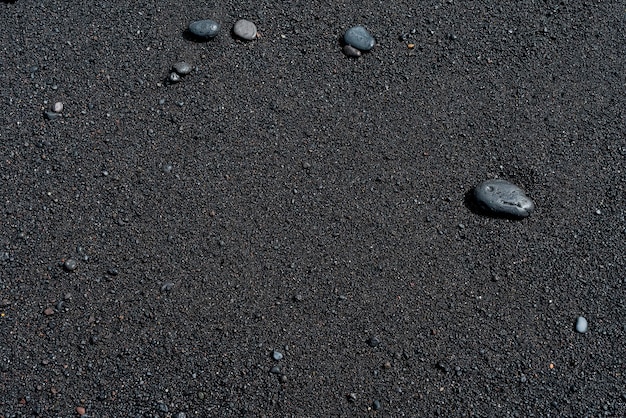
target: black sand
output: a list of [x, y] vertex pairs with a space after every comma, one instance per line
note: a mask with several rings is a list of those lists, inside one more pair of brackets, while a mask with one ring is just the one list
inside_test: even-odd
[[[302, 1], [297, 2], [103, 1], [20, 1], [0, 3], [0, 150], [1, 200], [0, 229], [0, 416], [77, 417], [76, 406], [92, 417], [323, 416], [573, 416], [626, 416], [625, 189], [626, 169], [626, 10], [621, 2], [573, 1], [462, 2]], [[467, 197], [475, 185], [488, 178], [503, 178], [522, 187], [536, 203], [536, 212], [522, 221], [487, 217], [473, 211]], [[354, 24], [364, 24], [376, 37], [378, 46], [358, 60], [341, 53], [340, 34]], [[190, 20], [218, 19], [223, 29], [214, 41], [196, 42], [183, 34]], [[262, 36], [249, 44], [233, 40], [228, 30], [239, 17], [255, 21]], [[183, 59], [198, 68], [177, 85], [165, 85], [171, 64]], [[57, 100], [64, 103], [63, 117], [46, 121], [44, 114]], [[577, 316], [588, 318], [590, 331], [582, 335], [573, 330]], [[61, 266], [70, 257], [79, 265], [70, 273]], [[278, 363], [271, 357], [274, 349], [285, 355]]]

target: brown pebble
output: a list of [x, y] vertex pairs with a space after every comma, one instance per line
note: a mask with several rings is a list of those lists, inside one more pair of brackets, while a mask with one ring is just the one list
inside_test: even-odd
[[76, 408], [76, 412], [81, 416], [85, 415], [86, 411], [84, 407], [78, 406]]
[[54, 313], [54, 309], [52, 307], [48, 307], [43, 311], [44, 315], [49, 316], [53, 315]]
[[386, 361], [383, 366], [386, 369], [390, 369], [391, 367], [391, 363], [388, 361]]

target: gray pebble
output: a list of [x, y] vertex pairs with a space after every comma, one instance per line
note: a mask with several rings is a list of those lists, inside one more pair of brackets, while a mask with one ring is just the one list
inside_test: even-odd
[[347, 44], [343, 46], [343, 51], [346, 56], [356, 58], [361, 57], [362, 54], [361, 51], [354, 47], [348, 44]]
[[256, 25], [252, 22], [244, 19], [241, 19], [236, 22], [233, 28], [233, 34], [241, 39], [246, 40], [252, 40], [256, 38], [257, 34], [257, 29]]
[[170, 281], [163, 283], [162, 287], [161, 285], [161, 290], [162, 292], [166, 292], [171, 291], [174, 286], [174, 283]]
[[198, 38], [207, 39], [215, 37], [219, 32], [220, 28], [220, 24], [212, 20], [202, 20], [196, 21], [190, 23], [188, 27], [189, 32]]
[[588, 323], [585, 317], [580, 316], [576, 319], [576, 323], [575, 327], [577, 332], [582, 333], [586, 333], [588, 329]]
[[344, 37], [344, 42], [349, 45], [353, 46], [353, 47], [362, 51], [368, 51], [372, 49], [375, 44], [375, 40], [373, 36], [362, 26], [355, 26], [350, 28], [345, 32]]
[[63, 266], [66, 271], [74, 271], [77, 267], [77, 261], [73, 259], [69, 258], [64, 262]]
[[272, 356], [274, 360], [279, 361], [283, 359], [283, 354], [277, 351], [273, 351]]
[[192, 69], [191, 65], [186, 62], [182, 61], [174, 64], [173, 63], [172, 69], [177, 73], [180, 75], [185, 75], [189, 74], [192, 70]]
[[175, 72], [171, 72], [168, 79], [172, 83], [178, 83], [181, 79], [180, 75], [179, 74]]
[[525, 195], [524, 191], [517, 186], [504, 180], [496, 179], [485, 181], [477, 186], [474, 190], [474, 195], [477, 204], [486, 210], [497, 215], [510, 216], [521, 218], [527, 217], [534, 211], [535, 207], [534, 202]]
[[373, 409], [376, 410], [380, 410], [381, 408], [381, 402], [378, 400], [374, 400], [372, 406]]
[[54, 112], [50, 111], [46, 111], [45, 114], [46, 119], [51, 120], [57, 119], [57, 118], [61, 116], [61, 114]]
[[270, 373], [275, 374], [280, 374], [281, 372], [281, 370], [279, 366], [275, 365], [270, 369]]
[[367, 342], [370, 347], [376, 347], [380, 345], [381, 343], [381, 341], [378, 336], [374, 336], [369, 339], [368, 340]]
[[63, 107], [64, 107], [62, 102], [56, 102], [52, 107], [52, 111], [56, 113], [60, 113], [63, 111]]

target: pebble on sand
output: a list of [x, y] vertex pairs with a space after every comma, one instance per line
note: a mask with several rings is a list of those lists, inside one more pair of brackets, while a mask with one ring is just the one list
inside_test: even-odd
[[239, 38], [243, 40], [249, 41], [255, 39], [257, 35], [257, 29], [256, 25], [252, 22], [244, 19], [241, 19], [236, 22], [233, 28], [233, 34]]
[[575, 327], [577, 332], [582, 333], [586, 333], [588, 329], [588, 322], [585, 317], [579, 316], [576, 320], [576, 322]]
[[214, 38], [218, 34], [220, 29], [220, 25], [218, 22], [208, 19], [207, 20], [203, 20], [191, 22], [188, 27], [189, 32], [195, 36], [201, 39], [207, 39]]
[[362, 54], [361, 51], [354, 47], [348, 44], [347, 44], [343, 46], [343, 51], [346, 56], [356, 58], [361, 57]]
[[189, 74], [192, 70], [192, 69], [191, 65], [184, 61], [179, 61], [181, 62], [176, 62], [172, 67], [173, 70], [180, 75], [185, 75]]
[[498, 179], [484, 181], [474, 189], [474, 196], [477, 204], [483, 209], [493, 214], [518, 218], [523, 218], [527, 217], [534, 211], [535, 207], [534, 202], [517, 186], [504, 180]]
[[350, 28], [345, 32], [344, 37], [344, 42], [349, 45], [359, 50], [364, 51], [368, 51], [372, 49], [375, 45], [375, 38], [369, 33], [365, 27], [361, 26], [355, 26]]

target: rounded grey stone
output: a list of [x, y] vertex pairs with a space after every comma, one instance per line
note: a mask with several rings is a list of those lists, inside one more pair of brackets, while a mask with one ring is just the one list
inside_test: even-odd
[[172, 69], [177, 73], [181, 75], [185, 75], [189, 74], [192, 70], [192, 69], [191, 65], [186, 62], [182, 61], [181, 62], [177, 62], [173, 64]]
[[62, 102], [56, 102], [52, 107], [52, 111], [56, 113], [60, 113], [63, 111], [63, 107], [64, 107]]
[[168, 79], [172, 83], [177, 83], [181, 81], [181, 78], [179, 74], [175, 72], [171, 72]]
[[203, 20], [191, 22], [188, 27], [189, 32], [199, 38], [206, 39], [212, 38], [216, 36], [219, 32], [220, 28], [220, 24], [213, 20], [207, 19], [208, 20]]
[[343, 46], [343, 51], [346, 56], [351, 57], [357, 58], [361, 56], [362, 55], [361, 51], [354, 47], [348, 44], [347, 44]]
[[71, 258], [69, 258], [64, 262], [63, 266], [66, 271], [74, 271], [77, 267], [78, 266], [77, 261]]
[[534, 203], [530, 198], [525, 195], [524, 191], [517, 186], [504, 180], [497, 179], [484, 181], [474, 189], [474, 195], [477, 204], [486, 210], [497, 215], [508, 216], [519, 218], [523, 218], [528, 216], [534, 211], [535, 207]]
[[256, 38], [257, 34], [257, 29], [256, 25], [252, 22], [244, 19], [241, 19], [236, 22], [233, 28], [233, 34], [241, 39], [246, 40], [252, 40]]
[[586, 333], [588, 329], [588, 324], [587, 320], [584, 317], [580, 316], [576, 319], [576, 322], [575, 327], [577, 332], [582, 333]]
[[277, 351], [273, 351], [272, 356], [274, 360], [279, 361], [283, 359], [283, 354]]
[[375, 38], [362, 26], [355, 26], [350, 28], [345, 32], [344, 37], [344, 42], [349, 45], [362, 51], [369, 51], [374, 47], [375, 43]]

